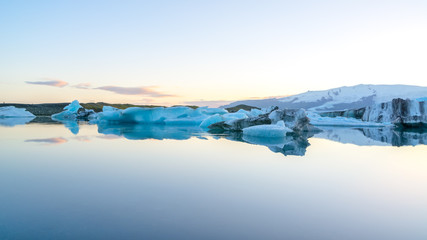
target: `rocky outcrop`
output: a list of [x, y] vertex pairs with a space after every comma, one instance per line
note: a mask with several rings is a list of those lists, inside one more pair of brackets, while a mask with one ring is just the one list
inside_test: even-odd
[[290, 128], [291, 129], [295, 132], [309, 131], [311, 127], [309, 123], [310, 121], [306, 114], [305, 110], [301, 109], [296, 110], [294, 109], [286, 109], [282, 110], [276, 110], [271, 112], [268, 117], [272, 120], [272, 123], [276, 123], [280, 121], [284, 121], [286, 127]]
[[252, 126], [269, 124], [273, 123], [272, 122], [270, 118], [269, 119], [267, 114], [265, 114], [255, 117], [251, 117], [243, 119], [238, 119], [230, 121], [224, 121], [212, 124], [207, 128], [212, 129], [230, 131], [242, 131], [243, 128], [251, 127]]
[[76, 114], [76, 119], [81, 120], [88, 120], [92, 119], [96, 117], [96, 112], [94, 110], [90, 109], [86, 109], [82, 107], [83, 108], [78, 109], [77, 113]]

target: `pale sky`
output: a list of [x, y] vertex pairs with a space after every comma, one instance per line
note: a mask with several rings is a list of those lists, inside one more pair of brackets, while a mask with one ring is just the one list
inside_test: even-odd
[[176, 104], [195, 103], [212, 106], [215, 102], [290, 95], [308, 91], [360, 84], [403, 84], [427, 86], [427, 1], [374, 1], [247, 1], [75, 1], [36, 1], [2, 0], [0, 6], [0, 101], [33, 103], [48, 102], [67, 102], [77, 99], [81, 102], [101, 101], [106, 102], [148, 104]]

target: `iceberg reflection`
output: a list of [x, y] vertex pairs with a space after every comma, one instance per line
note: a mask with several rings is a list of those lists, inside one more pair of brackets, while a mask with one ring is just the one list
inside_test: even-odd
[[423, 145], [427, 144], [427, 131], [420, 129], [415, 131], [389, 127], [377, 128], [373, 127], [361, 128], [328, 127], [327, 127], [320, 127], [324, 131], [315, 135], [316, 138], [322, 138], [343, 143], [349, 143], [361, 146], [410, 146]]
[[0, 126], [13, 127], [17, 125], [24, 125], [28, 123], [36, 117], [9, 117], [3, 118], [5, 117], [0, 117]]
[[304, 155], [309, 144], [306, 136], [293, 135], [280, 138], [265, 138], [249, 136], [244, 136], [242, 132], [223, 132], [219, 133], [211, 131], [207, 132], [200, 127], [182, 126], [173, 126], [154, 124], [107, 124], [98, 124], [98, 132], [107, 136], [119, 136], [131, 140], [138, 140], [153, 139], [162, 140], [166, 139], [181, 140], [189, 139], [192, 137], [196, 137], [200, 139], [206, 139], [205, 136], [211, 136], [215, 139], [222, 138], [234, 141], [244, 142], [249, 144], [262, 145], [268, 147], [272, 152], [285, 154], [285, 156], [290, 155], [302, 156]]
[[167, 139], [184, 140], [188, 139], [194, 136], [200, 136], [206, 133], [202, 129], [198, 127], [184, 126], [171, 126], [156, 124], [109, 124], [105, 123], [103, 124], [98, 124], [98, 132], [102, 134], [108, 135], [112, 135], [121, 136], [127, 139], [133, 140], [155, 139], [160, 140]]

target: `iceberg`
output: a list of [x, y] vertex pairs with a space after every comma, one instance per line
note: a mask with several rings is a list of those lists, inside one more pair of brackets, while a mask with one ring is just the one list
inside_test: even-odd
[[362, 119], [364, 121], [382, 123], [391, 123], [397, 126], [402, 127], [427, 127], [427, 105], [425, 101], [421, 101], [406, 99], [402, 99], [398, 98], [391, 101], [367, 107], [365, 109]]
[[259, 125], [248, 127], [243, 129], [243, 135], [247, 135], [257, 137], [281, 138], [285, 137], [288, 132], [292, 132], [292, 130], [285, 126], [285, 125], [284, 121], [280, 121], [275, 124], [265, 125]]
[[78, 119], [87, 120], [91, 120], [96, 118], [96, 113], [92, 110], [88, 110], [82, 107], [77, 100], [75, 100], [68, 105], [64, 107], [64, 111], [56, 114], [54, 114], [50, 117], [54, 120], [61, 121], [75, 120]]
[[367, 122], [359, 119], [348, 117], [323, 117], [318, 114], [313, 112], [309, 112], [307, 115], [310, 120], [310, 124], [317, 126], [326, 126], [357, 127], [378, 127], [389, 126], [392, 124], [388, 123]]
[[35, 118], [35, 115], [29, 112], [24, 108], [17, 108], [13, 106], [7, 106], [5, 107], [0, 107], [0, 118], [14, 118], [31, 117]]
[[248, 117], [245, 113], [228, 113], [226, 110], [218, 108], [210, 108], [204, 107], [195, 109], [188, 107], [171, 107], [167, 108], [163, 107], [150, 108], [132, 107], [122, 110], [110, 107], [104, 107], [102, 112], [98, 114], [98, 122], [121, 123], [150, 124], [182, 125], [188, 125], [206, 127], [219, 121], [226, 121]]
[[219, 122], [225, 121], [223, 117], [221, 115], [217, 114], [210, 116], [202, 121], [200, 125], [201, 128], [207, 128], [211, 125]]
[[310, 119], [314, 125], [345, 126], [388, 126], [392, 125], [405, 128], [423, 128], [427, 127], [427, 105], [424, 98], [419, 98], [415, 100], [396, 98], [391, 101], [373, 105], [358, 109], [353, 109], [344, 111], [328, 112], [319, 113], [323, 116], [321, 117], [312, 112]]

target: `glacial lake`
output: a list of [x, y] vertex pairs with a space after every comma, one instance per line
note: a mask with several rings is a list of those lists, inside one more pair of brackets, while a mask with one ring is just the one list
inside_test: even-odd
[[427, 239], [427, 132], [405, 132], [376, 128], [342, 128], [324, 127], [324, 131], [307, 136], [275, 140], [247, 138], [238, 134], [209, 133], [198, 128], [133, 125], [98, 126], [85, 123], [28, 123], [22, 122], [17, 125], [6, 122], [0, 123], [0, 239]]

